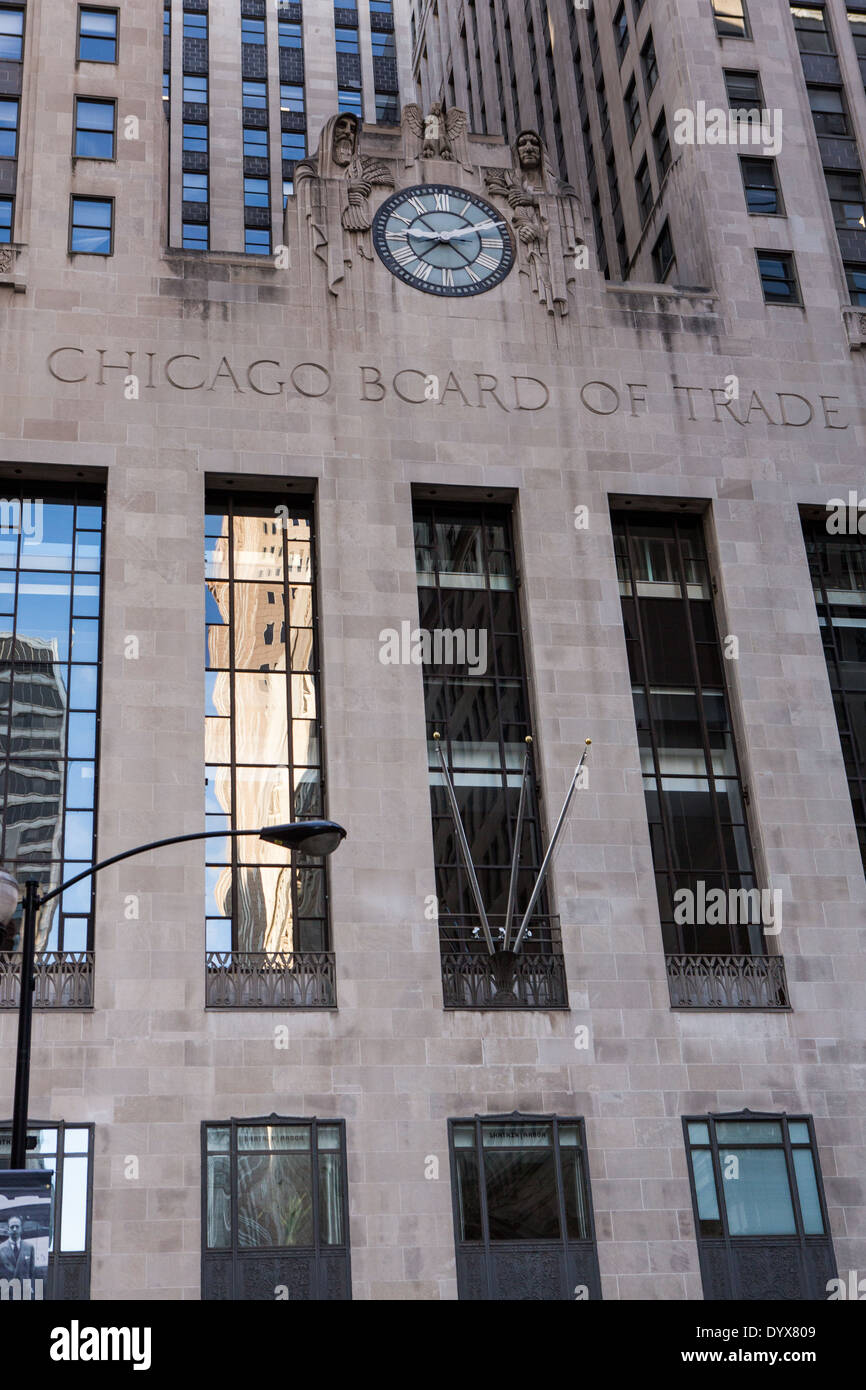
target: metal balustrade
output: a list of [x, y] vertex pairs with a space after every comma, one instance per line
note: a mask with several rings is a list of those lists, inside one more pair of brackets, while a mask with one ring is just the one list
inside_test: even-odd
[[748, 1008], [770, 1010], [787, 1010], [791, 1007], [783, 957], [752, 955], [670, 955], [666, 957], [671, 1004], [675, 1008], [722, 1009]]
[[[444, 1007], [450, 1009], [568, 1009], [567, 985], [560, 947], [559, 917], [533, 917], [520, 953], [502, 949], [504, 940], [504, 917], [491, 916], [489, 920], [497, 951], [491, 956], [484, 943], [478, 917], [449, 917], [448, 922], [440, 922], [440, 946]], [[511, 941], [519, 925], [519, 916], [512, 926]]]
[[[35, 1009], [71, 1008], [93, 1008], [94, 951], [69, 952], [49, 951], [35, 955], [35, 979], [33, 1004]], [[0, 956], [0, 1009], [18, 1009], [20, 1000], [21, 952], [2, 952]]]
[[333, 952], [226, 952], [206, 952], [206, 1007], [217, 1009], [276, 1008], [313, 1009], [336, 1008], [335, 956]]

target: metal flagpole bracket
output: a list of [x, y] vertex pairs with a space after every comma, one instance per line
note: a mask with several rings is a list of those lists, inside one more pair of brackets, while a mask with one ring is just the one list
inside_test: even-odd
[[452, 779], [446, 761], [440, 732], [434, 731], [433, 737], [462, 859], [466, 870], [488, 952], [492, 955], [513, 957], [519, 952], [532, 914], [541, 892], [566, 821], [570, 805], [591, 746], [591, 739], [587, 738], [583, 752], [576, 767], [548, 848], [541, 865], [527, 906], [512, 946], [511, 931], [516, 901], [520, 851], [527, 796], [532, 738], [527, 736], [515, 830], [503, 940], [500, 952], [496, 950], [468, 842], [462, 822]]

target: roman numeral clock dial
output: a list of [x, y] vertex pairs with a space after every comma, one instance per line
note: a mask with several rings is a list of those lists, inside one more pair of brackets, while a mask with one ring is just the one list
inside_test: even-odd
[[427, 184], [401, 190], [388, 198], [376, 212], [372, 227], [375, 249], [388, 270], [405, 283], [424, 292], [451, 297], [480, 294], [500, 283], [512, 268], [515, 252], [508, 226], [497, 210], [476, 195], [453, 187]]

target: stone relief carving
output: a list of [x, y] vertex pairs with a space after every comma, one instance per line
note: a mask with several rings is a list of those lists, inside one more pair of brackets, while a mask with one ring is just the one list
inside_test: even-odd
[[0, 247], [0, 274], [5, 274], [11, 272], [14, 267], [16, 255], [14, 248], [6, 246], [7, 247]]
[[[374, 187], [394, 188], [394, 161], [361, 152], [361, 121], [352, 113], [334, 114], [323, 127], [315, 153], [296, 164], [294, 209], [287, 217], [287, 241], [292, 238], [292, 218], [297, 217], [297, 236], [308, 251], [310, 279], [325, 267], [329, 292], [337, 298], [345, 284], [346, 269], [357, 257], [374, 261], [371, 234]], [[528, 278], [531, 290], [552, 316], [568, 314], [568, 287], [577, 272], [576, 255], [585, 248], [582, 211], [575, 190], [559, 179], [542, 140], [536, 131], [526, 130], [519, 134], [511, 150], [511, 168], [485, 170], [484, 181], [488, 194], [507, 203], [517, 247], [517, 270]], [[401, 137], [403, 170], [409, 171], [419, 160], [440, 159], [472, 172], [474, 183], [480, 173], [469, 161], [468, 122], [465, 112], [436, 103], [426, 117], [416, 103], [403, 108]]]
[[858, 306], [843, 306], [843, 318], [846, 325], [849, 343], [852, 350], [862, 350], [866, 345], [866, 313], [862, 312]]
[[338, 296], [346, 265], [351, 265], [354, 253], [372, 261], [373, 253], [369, 235], [373, 213], [369, 201], [373, 186], [394, 187], [394, 177], [388, 165], [379, 159], [361, 154], [359, 147], [360, 121], [352, 113], [338, 113], [328, 120], [322, 130], [316, 154], [298, 163], [295, 170], [295, 191], [301, 226], [306, 223], [313, 256], [326, 266], [329, 292]]
[[523, 130], [512, 147], [512, 169], [488, 169], [484, 177], [488, 193], [506, 201], [512, 212], [512, 223], [518, 247], [518, 269], [528, 276], [532, 290], [549, 313], [564, 316], [568, 311], [568, 283], [575, 273], [575, 257], [585, 245], [582, 229], [583, 218], [577, 195], [571, 186], [559, 180], [542, 139], [535, 131]]
[[442, 102], [436, 102], [426, 117], [418, 103], [409, 103], [403, 107], [401, 121], [404, 167], [410, 167], [418, 158], [458, 162], [467, 172], [474, 173], [474, 167], [469, 157], [468, 142], [468, 118], [466, 112], [456, 107], [446, 111]]

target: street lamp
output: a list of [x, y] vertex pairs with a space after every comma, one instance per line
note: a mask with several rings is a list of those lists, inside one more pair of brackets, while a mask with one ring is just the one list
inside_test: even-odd
[[[220, 830], [199, 832], [160, 839], [117, 854], [94, 865], [44, 894], [39, 894], [39, 883], [32, 879], [25, 881], [18, 1037], [10, 1165], [12, 1169], [24, 1169], [26, 1165], [26, 1142], [30, 1068], [33, 995], [35, 979], [35, 946], [37, 913], [46, 904], [79, 882], [120, 861], [169, 845], [210, 838], [256, 836], [263, 841], [310, 855], [323, 856], [334, 853], [346, 835], [346, 830], [337, 823], [323, 820], [311, 820], [264, 827], [258, 830]], [[6, 926], [12, 919], [19, 902], [19, 886], [17, 880], [5, 870], [0, 870], [0, 924]]]

